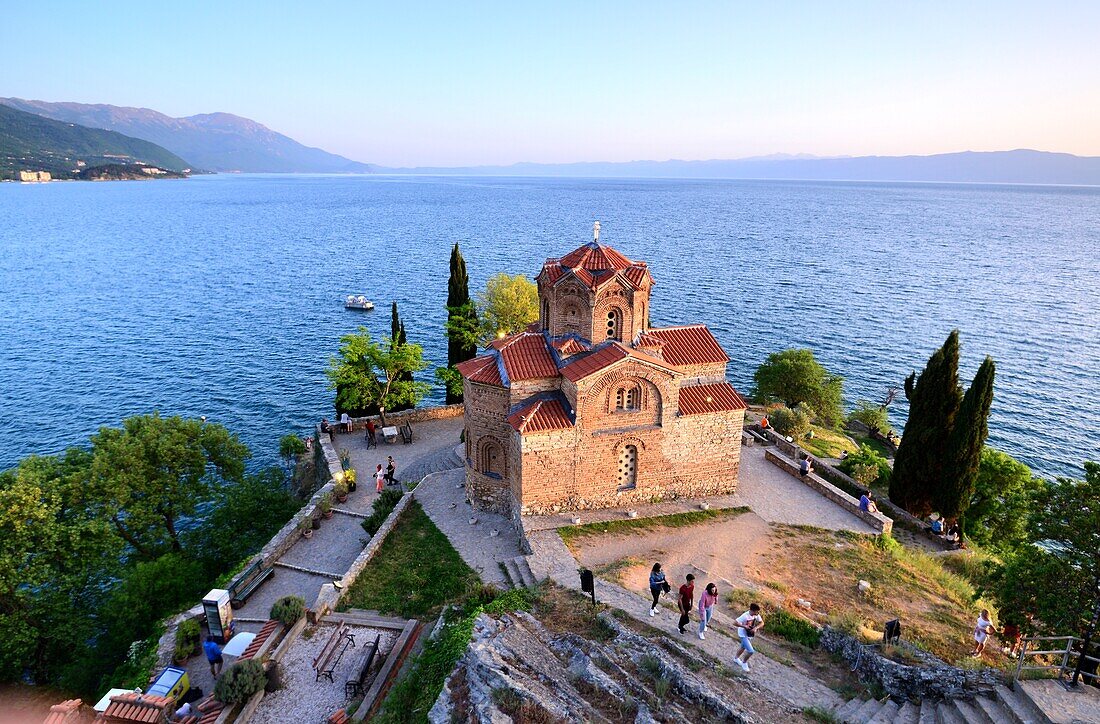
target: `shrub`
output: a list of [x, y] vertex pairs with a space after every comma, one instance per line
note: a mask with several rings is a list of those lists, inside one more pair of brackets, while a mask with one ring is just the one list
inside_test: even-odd
[[880, 473], [879, 468], [875, 465], [868, 463], [860, 463], [851, 466], [851, 470], [850, 474], [857, 482], [866, 487], [872, 486], [878, 478]]
[[333, 509], [333, 497], [331, 492], [325, 492], [321, 497], [318, 503], [318, 507], [323, 513], [327, 513]]
[[343, 497], [348, 495], [349, 491], [348, 483], [342, 481], [338, 481], [334, 484], [333, 491], [337, 498]]
[[266, 681], [266, 675], [262, 664], [254, 659], [249, 659], [236, 662], [220, 675], [214, 687], [214, 695], [217, 700], [228, 705], [234, 705], [245, 702], [252, 696], [264, 688]]
[[287, 434], [282, 437], [279, 442], [279, 454], [288, 468], [292, 467], [296, 458], [305, 453], [306, 449], [305, 443], [296, 434]]
[[174, 656], [177, 661], [188, 659], [197, 652], [201, 636], [201, 629], [198, 620], [190, 618], [181, 621], [177, 628], [175, 638], [175, 649]]
[[797, 439], [802, 438], [811, 429], [812, 419], [807, 408], [801, 405], [793, 409], [783, 406], [777, 407], [770, 412], [768, 417], [772, 425], [780, 434]]
[[[887, 459], [866, 445], [861, 445], [858, 452], [849, 454], [838, 466], [841, 471], [851, 476], [861, 483], [869, 487], [874, 486], [883, 487], [888, 486], [892, 470]], [[867, 483], [856, 475], [857, 468], [863, 468], [865, 472], [865, 477], [870, 477], [870, 471], [865, 469], [872, 466], [878, 473]]]
[[276, 601], [271, 608], [269, 616], [272, 619], [277, 620], [289, 627], [293, 625], [305, 615], [306, 608], [304, 599], [297, 596], [284, 596]]
[[873, 432], [887, 432], [890, 428], [887, 409], [878, 404], [865, 400], [861, 400], [856, 403], [856, 408], [848, 416], [848, 421], [860, 422]]
[[771, 612], [766, 621], [766, 629], [771, 632], [788, 640], [814, 649], [818, 645], [820, 638], [820, 631], [815, 625], [800, 617], [793, 615], [785, 609], [780, 608]]
[[374, 503], [372, 507], [372, 513], [361, 524], [365, 531], [372, 536], [376, 534], [378, 530], [403, 496], [401, 490], [391, 489], [384, 489]]

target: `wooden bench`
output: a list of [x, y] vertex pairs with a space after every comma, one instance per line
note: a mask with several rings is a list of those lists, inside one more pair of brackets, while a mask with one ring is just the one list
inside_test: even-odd
[[319, 681], [322, 675], [334, 683], [333, 671], [348, 648], [355, 646], [354, 637], [348, 630], [345, 623], [341, 622], [324, 646], [321, 652], [313, 661], [313, 667], [315, 671], [315, 681]]
[[250, 566], [235, 580], [228, 587], [232, 608], [236, 609], [242, 607], [247, 600], [259, 587], [263, 583], [274, 574], [274, 567], [262, 568], [260, 561], [256, 561]]
[[328, 717], [328, 724], [348, 724], [351, 720], [345, 709], [341, 709]]
[[362, 696], [364, 692], [364, 684], [369, 670], [376, 656], [380, 643], [380, 633], [365, 651], [356, 666], [351, 672], [352, 676], [348, 680], [345, 685], [345, 697], [349, 700], [358, 696]]
[[407, 423], [400, 428], [400, 433], [404, 444], [408, 444], [413, 442], [413, 432], [410, 424]]

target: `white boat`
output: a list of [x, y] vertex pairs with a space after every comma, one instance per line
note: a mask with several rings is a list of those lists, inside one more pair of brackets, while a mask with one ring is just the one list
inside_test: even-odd
[[345, 302], [345, 309], [365, 310], [369, 311], [374, 309], [374, 303], [362, 295], [347, 295]]

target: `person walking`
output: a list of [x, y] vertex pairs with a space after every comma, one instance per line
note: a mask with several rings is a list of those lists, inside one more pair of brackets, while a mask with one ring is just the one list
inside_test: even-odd
[[209, 635], [202, 646], [209, 663], [212, 676], [216, 679], [219, 674], [224, 662], [221, 648]]
[[366, 426], [366, 438], [368, 449], [377, 445], [376, 438], [376, 429], [373, 420], [368, 419]]
[[649, 585], [652, 598], [652, 605], [650, 611], [650, 616], [656, 616], [659, 611], [659, 599], [661, 594], [670, 588], [666, 580], [665, 575], [661, 569], [661, 565], [658, 561], [652, 567], [649, 579]]
[[678, 592], [678, 608], [680, 612], [680, 617], [678, 623], [678, 630], [680, 634], [686, 634], [686, 626], [689, 621], [690, 613], [694, 603], [694, 574], [687, 574], [685, 584], [681, 585]]
[[378, 464], [376, 470], [375, 476], [376, 484], [376, 492], [381, 493], [384, 487], [385, 475], [381, 464]]
[[982, 609], [976, 623], [974, 633], [974, 637], [976, 644], [973, 652], [969, 656], [976, 657], [981, 657], [984, 652], [985, 645], [990, 635], [997, 632], [997, 631], [990, 619], [990, 615], [988, 609]]
[[700, 640], [705, 640], [705, 632], [713, 613], [713, 609], [718, 599], [718, 593], [716, 584], [709, 582], [699, 600], [698, 611], [699, 609], [700, 620], [698, 636]]
[[388, 483], [395, 485], [397, 484], [395, 477], [395, 462], [392, 456], [388, 456], [385, 479]]
[[752, 643], [752, 639], [764, 624], [763, 618], [760, 614], [761, 607], [755, 602], [750, 604], [749, 609], [739, 616], [736, 620], [738, 627], [737, 631], [740, 641], [740, 647], [735, 661], [746, 672], [751, 671], [748, 661], [755, 652]]

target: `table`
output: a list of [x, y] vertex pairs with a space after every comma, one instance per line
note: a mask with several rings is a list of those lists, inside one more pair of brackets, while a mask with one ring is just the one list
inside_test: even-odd
[[395, 426], [382, 427], [382, 433], [387, 443], [395, 443], [398, 436], [398, 428]]

